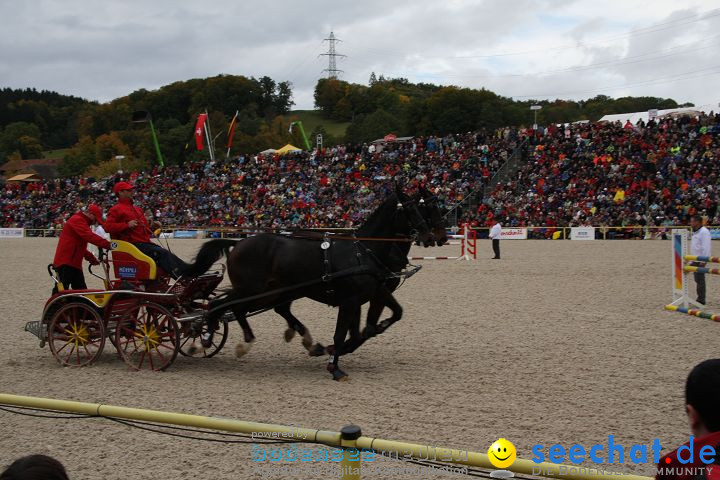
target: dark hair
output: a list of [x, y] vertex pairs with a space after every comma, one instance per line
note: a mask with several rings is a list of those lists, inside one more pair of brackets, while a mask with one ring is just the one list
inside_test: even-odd
[[49, 456], [37, 454], [23, 457], [12, 463], [4, 472], [0, 474], [0, 480], [68, 480], [68, 476], [64, 467], [59, 461]]
[[696, 214], [691, 217], [691, 220], [695, 220], [702, 224], [703, 222], [703, 218], [700, 214]]
[[720, 359], [711, 359], [702, 362], [694, 367], [687, 378], [686, 387], [686, 403], [694, 407], [708, 431], [713, 432], [720, 431], [720, 398]]

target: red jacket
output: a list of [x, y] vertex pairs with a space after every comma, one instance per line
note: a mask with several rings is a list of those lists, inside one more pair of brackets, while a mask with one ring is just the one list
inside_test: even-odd
[[[682, 464], [677, 457], [677, 449], [663, 457], [657, 466], [658, 471], [655, 478], [658, 480], [691, 480], [704, 472], [704, 478], [708, 480], [715, 480], [720, 479], [720, 464], [717, 463], [708, 465], [705, 464], [700, 457], [700, 452], [703, 447], [708, 445], [714, 448], [717, 455], [720, 445], [720, 432], [715, 432], [693, 439], [693, 446], [692, 450], [693, 462]], [[689, 459], [690, 453], [686, 447], [680, 454], [683, 459]], [[689, 447], [689, 441], [683, 445]]]
[[[151, 231], [142, 209], [134, 205], [131, 199], [120, 199], [117, 204], [110, 208], [108, 212], [106, 221], [103, 225], [104, 229], [111, 235], [111, 238], [126, 241], [133, 243], [149, 243]], [[132, 229], [128, 226], [128, 222], [132, 220], [136, 220], [138, 224]]]
[[110, 242], [92, 232], [90, 228], [91, 221], [83, 212], [78, 212], [71, 217], [64, 225], [61, 233], [53, 262], [54, 266], [68, 265], [81, 270], [83, 257], [88, 260], [95, 259], [94, 255], [87, 250], [87, 242], [91, 243], [101, 248], [110, 249]]

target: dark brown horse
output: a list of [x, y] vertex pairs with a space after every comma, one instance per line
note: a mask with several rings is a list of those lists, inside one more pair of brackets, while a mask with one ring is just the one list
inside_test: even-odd
[[[384, 201], [358, 230], [354, 238], [346, 236], [335, 240], [331, 235], [315, 238], [296, 238], [270, 234], [261, 234], [242, 240], [213, 240], [205, 243], [198, 252], [194, 266], [199, 274], [205, 265], [210, 265], [224, 254], [228, 255], [227, 266], [232, 289], [227, 295], [212, 302], [207, 321], [211, 332], [217, 328], [218, 319], [225, 310], [231, 309], [243, 330], [245, 343], [237, 345], [236, 352], [239, 356], [245, 354], [255, 337], [247, 321], [248, 313], [266, 310], [306, 297], [325, 304], [339, 307], [334, 338], [334, 349], [330, 356], [328, 368], [336, 381], [346, 379], [347, 375], [338, 366], [338, 358], [346, 352], [346, 338], [349, 333], [351, 344], [361, 342], [359, 331], [361, 306], [377, 296], [391, 296], [384, 284], [393, 274], [388, 265], [396, 254], [397, 242], [411, 243], [414, 235], [425, 246], [434, 245], [435, 239], [419, 209], [418, 201], [410, 199], [399, 190]], [[309, 332], [304, 328], [303, 344], [309, 351], [323, 351], [323, 346], [314, 345]], [[364, 237], [375, 241], [363, 241]], [[211, 338], [204, 341], [210, 344]]]
[[[402, 282], [400, 274], [408, 264], [408, 256], [411, 245], [409, 242], [395, 242], [389, 258], [384, 265], [395, 275], [385, 280], [384, 287], [378, 289], [375, 297], [370, 300], [367, 315], [366, 326], [360, 335], [350, 333], [354, 341], [349, 342], [345, 347], [345, 354], [352, 353], [368, 339], [383, 332], [393, 324], [402, 318], [402, 308], [392, 294]], [[430, 228], [437, 246], [442, 246], [447, 242], [446, 223], [438, 204], [437, 198], [424, 188], [421, 187], [413, 199], [418, 202], [419, 211]], [[289, 325], [284, 337], [286, 342], [290, 342], [295, 336], [296, 332], [302, 336], [303, 344], [309, 351], [311, 356], [320, 356], [328, 351], [320, 343], [313, 345], [307, 328], [291, 311], [292, 301], [274, 308], [274, 311], [283, 317]], [[386, 307], [392, 311], [391, 316], [384, 320], [378, 325], [381, 314]], [[335, 347], [331, 345], [328, 348], [331, 353]]]

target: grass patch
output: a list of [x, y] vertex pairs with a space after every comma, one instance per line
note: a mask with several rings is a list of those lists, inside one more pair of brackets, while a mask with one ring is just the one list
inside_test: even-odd
[[[322, 125], [329, 134], [336, 138], [342, 139], [345, 135], [347, 129], [351, 122], [340, 122], [330, 119], [324, 118], [321, 113], [321, 112], [313, 110], [296, 110], [289, 112], [288, 116], [291, 120], [296, 118], [302, 122], [305, 131], [308, 136], [312, 134], [311, 133], [318, 125]], [[312, 143], [315, 139], [310, 139]]]
[[65, 148], [63, 149], [51, 150], [43, 152], [43, 158], [53, 159], [56, 158], [62, 158], [68, 153], [70, 149], [69, 148]]

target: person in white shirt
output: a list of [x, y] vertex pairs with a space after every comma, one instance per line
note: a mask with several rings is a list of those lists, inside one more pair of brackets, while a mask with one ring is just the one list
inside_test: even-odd
[[[107, 240], [110, 240], [110, 234], [106, 232], [100, 223], [98, 223], [93, 230], [95, 234]], [[100, 255], [100, 248], [96, 246], [97, 253], [98, 259]]]
[[496, 223], [491, 228], [489, 236], [492, 241], [492, 246], [494, 255], [493, 259], [500, 259], [500, 245], [501, 231], [502, 227], [501, 226], [500, 219], [498, 219]]
[[[711, 256], [711, 235], [708, 229], [703, 226], [703, 218], [699, 215], [694, 215], [691, 219], [691, 225], [693, 232], [691, 240], [691, 255], [708, 257]], [[705, 274], [694, 272], [694, 279], [696, 283], [697, 295], [697, 302], [701, 304], [706, 304], [706, 291]], [[705, 266], [705, 262], [692, 262], [691, 265], [701, 267]]]

